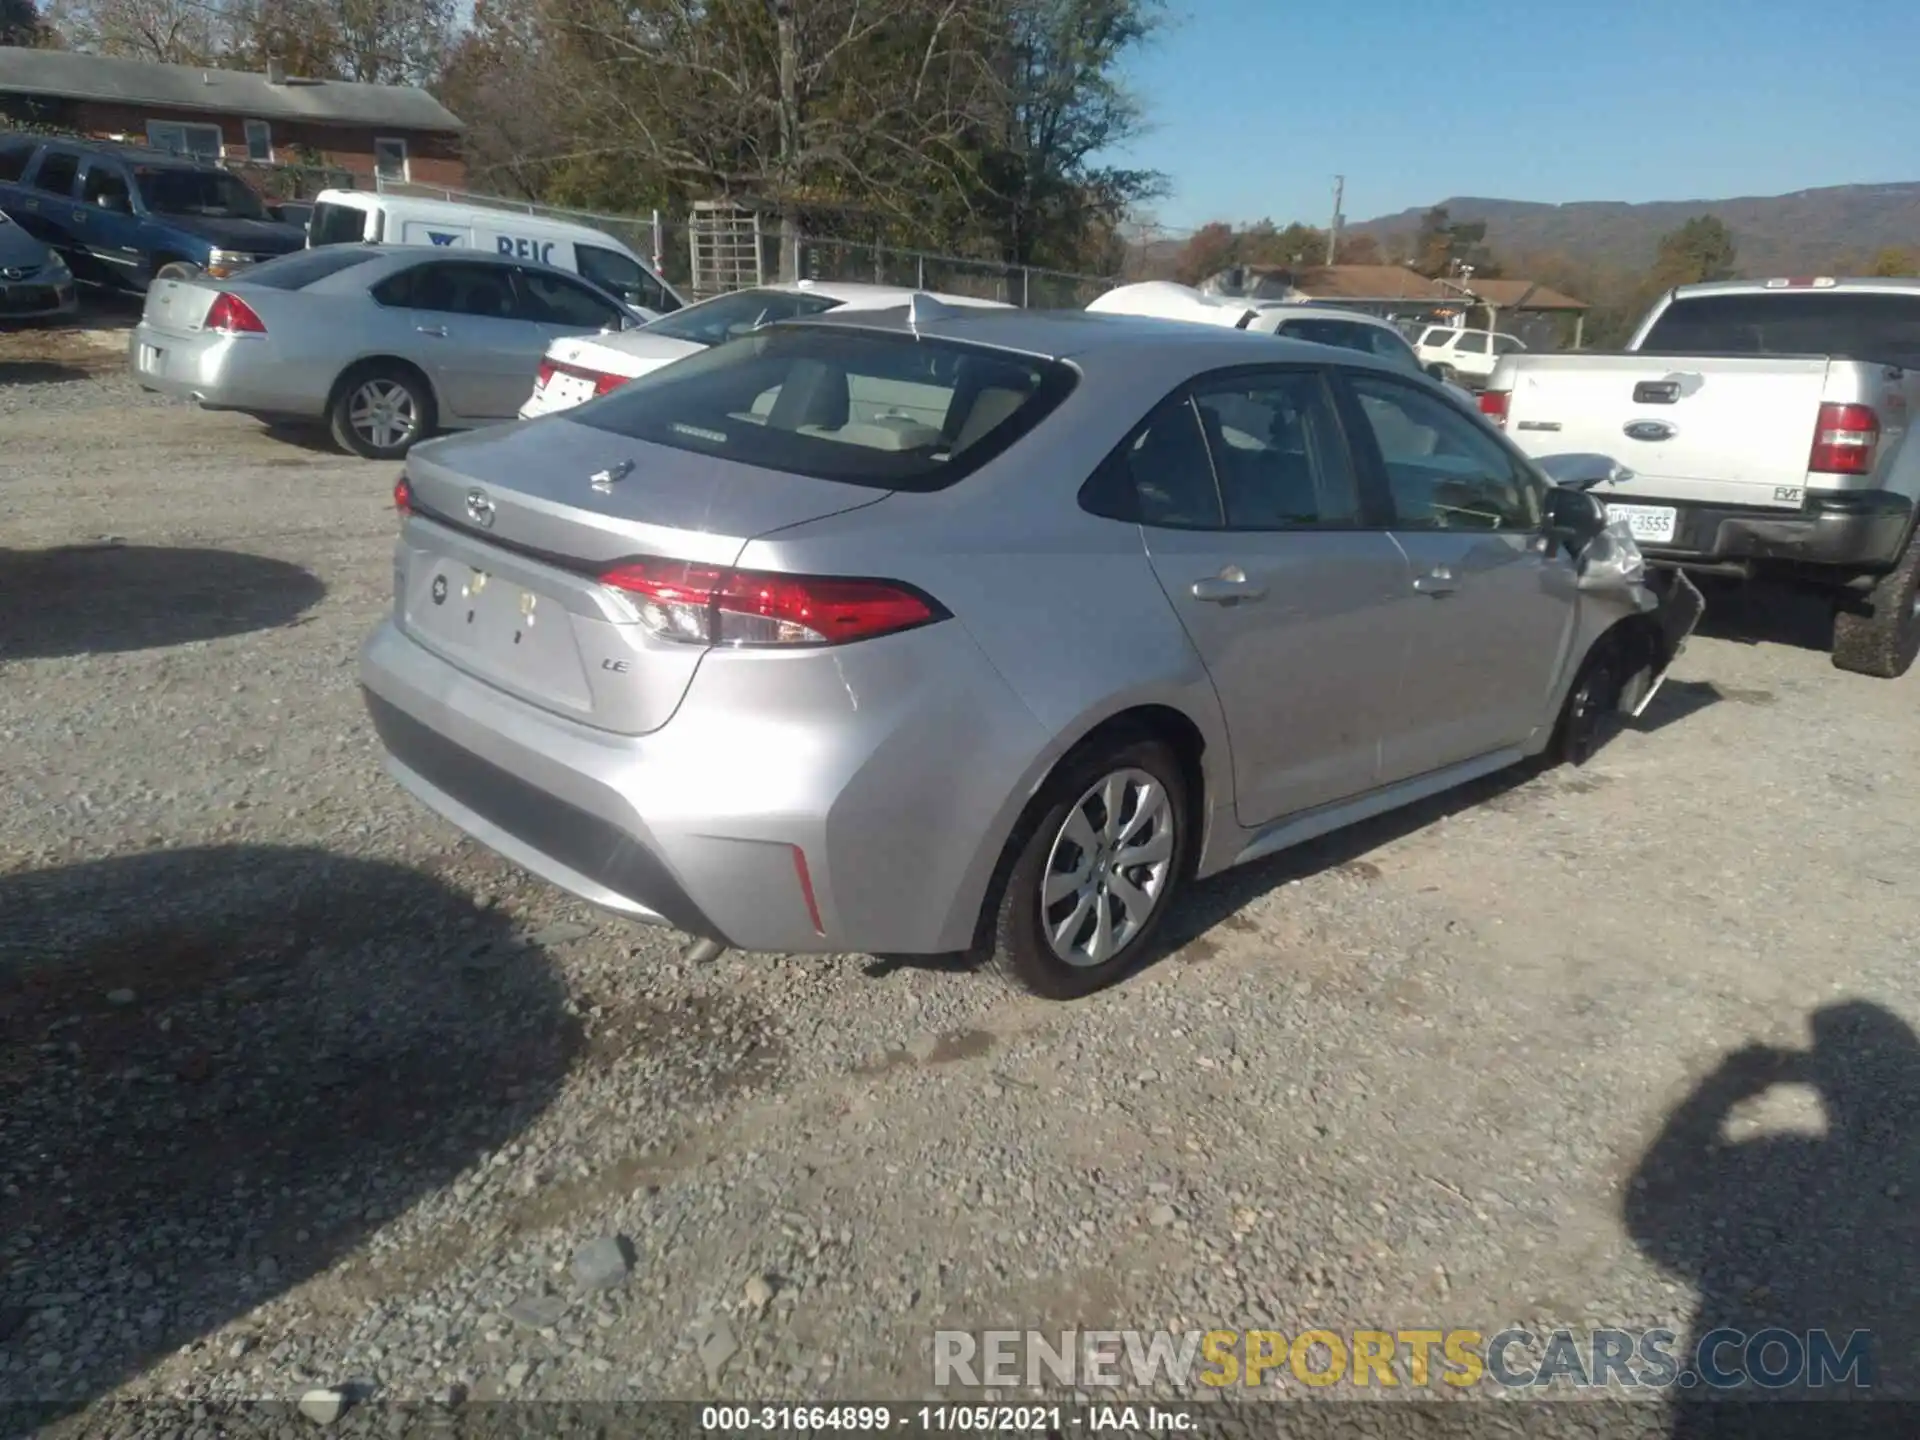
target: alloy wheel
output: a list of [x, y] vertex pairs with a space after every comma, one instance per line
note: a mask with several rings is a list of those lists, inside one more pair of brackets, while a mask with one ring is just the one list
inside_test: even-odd
[[1085, 968], [1106, 965], [1130, 945], [1154, 915], [1169, 889], [1178, 819], [1165, 786], [1145, 769], [1125, 768], [1109, 773], [1087, 789], [1068, 811], [1053, 841], [1040, 887], [1041, 928], [1054, 955], [1069, 965]]
[[405, 444], [414, 438], [419, 426], [418, 407], [414, 396], [404, 385], [389, 379], [376, 378], [365, 381], [354, 392], [348, 405], [348, 421], [354, 431], [373, 447], [389, 449]]

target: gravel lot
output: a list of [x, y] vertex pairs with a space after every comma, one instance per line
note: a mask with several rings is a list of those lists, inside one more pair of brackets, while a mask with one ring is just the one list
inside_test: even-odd
[[38, 330], [0, 339], [0, 1396], [84, 1405], [109, 1396], [223, 1399], [355, 1384], [385, 1397], [904, 1397], [928, 1394], [935, 1328], [1361, 1327], [1731, 1323], [1878, 1329], [1882, 1388], [1916, 1380], [1920, 1079], [1915, 716], [1920, 684], [1844, 676], [1807, 644], [1819, 625], [1789, 597], [1724, 595], [1650, 716], [1581, 770], [1514, 776], [1202, 887], [1178, 918], [1179, 949], [1120, 990], [1071, 1006], [1044, 1005], [952, 968], [753, 956], [683, 964], [674, 938], [605, 918], [462, 840], [384, 779], [354, 685], [355, 650], [389, 599], [392, 470], [138, 393], [102, 345]]

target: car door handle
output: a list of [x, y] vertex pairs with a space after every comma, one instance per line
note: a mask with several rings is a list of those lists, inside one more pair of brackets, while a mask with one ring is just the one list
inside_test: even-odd
[[1266, 588], [1250, 580], [1234, 566], [1221, 574], [1192, 582], [1191, 593], [1195, 599], [1209, 603], [1226, 604], [1263, 599], [1267, 593]]
[[448, 333], [444, 326], [416, 326], [417, 333], [427, 336], [438, 338], [446, 338]]
[[1440, 567], [1414, 579], [1413, 587], [1417, 592], [1439, 598], [1453, 593], [1457, 588], [1457, 582], [1451, 570], [1444, 567]]

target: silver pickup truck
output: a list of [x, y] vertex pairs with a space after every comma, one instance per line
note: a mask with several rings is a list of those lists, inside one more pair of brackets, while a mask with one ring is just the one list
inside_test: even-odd
[[1625, 521], [1651, 563], [1712, 573], [1783, 578], [1821, 588], [1835, 601], [1832, 664], [1844, 670], [1890, 679], [1905, 674], [1920, 651], [1920, 555], [1915, 523], [1920, 500], [1920, 444], [1909, 444], [1910, 415], [1920, 400], [1920, 281], [1816, 278], [1715, 283], [1676, 288], [1656, 303], [1623, 353], [1513, 354], [1498, 362], [1480, 408], [1531, 456], [1580, 451], [1615, 456], [1629, 473], [1596, 488], [1612, 515]]

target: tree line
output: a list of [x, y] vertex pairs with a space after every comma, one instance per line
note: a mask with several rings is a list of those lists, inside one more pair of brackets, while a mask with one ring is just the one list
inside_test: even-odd
[[49, 0], [37, 15], [30, 0], [0, 0], [0, 38], [160, 61], [259, 70], [276, 60], [292, 75], [426, 86], [465, 122], [470, 184], [517, 198], [613, 211], [684, 210], [693, 200], [730, 199], [775, 215], [789, 236], [814, 233], [1066, 270], [1116, 273], [1124, 250], [1120, 227], [1133, 207], [1165, 191], [1165, 177], [1108, 159], [1143, 128], [1143, 108], [1121, 79], [1121, 65], [1156, 33], [1165, 0], [481, 0], [463, 24], [455, 0]]
[[[1410, 237], [1384, 240], [1364, 231], [1331, 237], [1326, 230], [1298, 223], [1277, 227], [1270, 219], [1240, 228], [1218, 221], [1195, 230], [1169, 261], [1147, 267], [1160, 275], [1193, 285], [1238, 266], [1302, 269], [1328, 264], [1398, 264], [1427, 277], [1525, 278], [1587, 303], [1583, 342], [1600, 349], [1624, 344], [1657, 297], [1673, 286], [1742, 277], [1735, 238], [1723, 221], [1709, 213], [1694, 217], [1660, 238], [1652, 265], [1642, 270], [1580, 259], [1559, 251], [1506, 253], [1490, 243], [1485, 222], [1455, 222], [1444, 207], [1433, 207]], [[1920, 276], [1920, 248], [1894, 246], [1869, 254], [1841, 254], [1831, 268], [1835, 275], [1889, 277]]]

